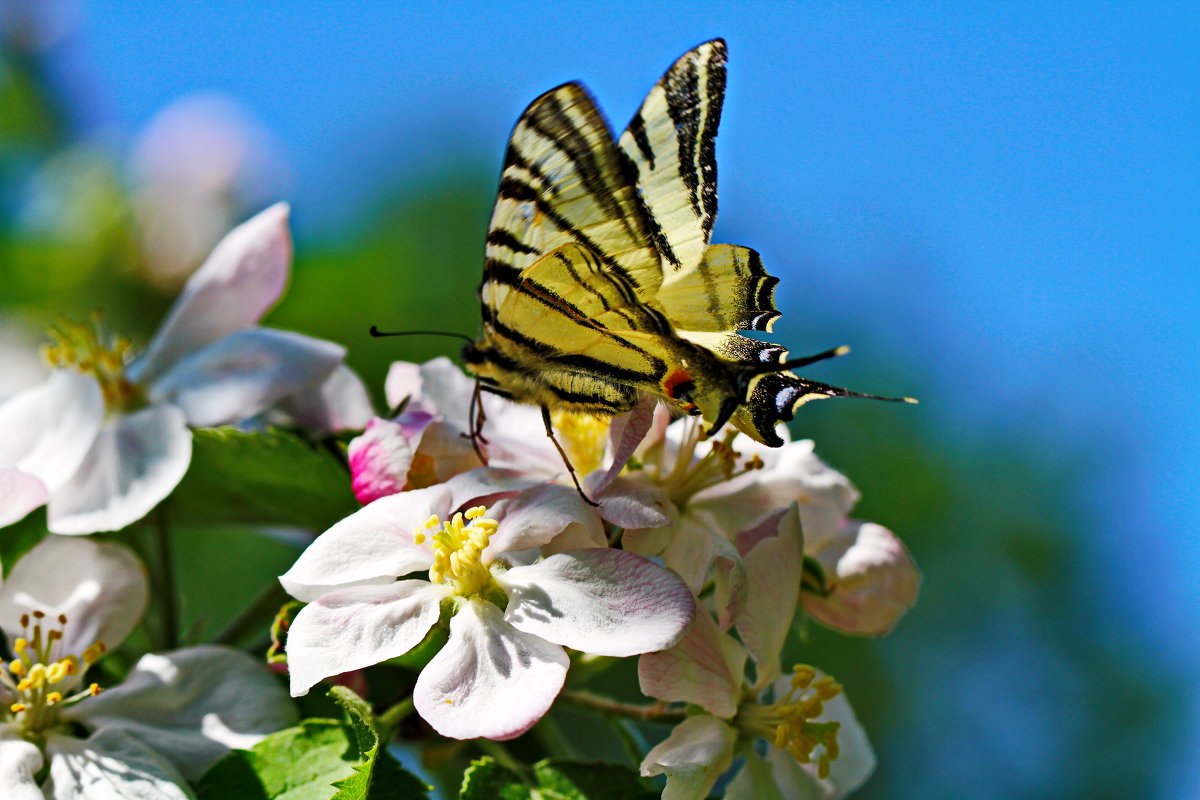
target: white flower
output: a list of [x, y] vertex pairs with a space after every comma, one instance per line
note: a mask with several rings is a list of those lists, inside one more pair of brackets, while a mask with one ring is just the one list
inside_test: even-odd
[[132, 553], [120, 545], [51, 535], [21, 559], [0, 588], [0, 623], [15, 658], [0, 667], [0, 798], [49, 798], [60, 800], [100, 797], [148, 800], [192, 797], [188, 785], [232, 747], [248, 747], [269, 733], [294, 723], [296, 712], [273, 677], [246, 655], [228, 648], [205, 646], [143, 656], [123, 683], [109, 690], [83, 684], [88, 667], [131, 632], [146, 607], [146, 575]]
[[293, 333], [253, 326], [280, 296], [289, 274], [291, 249], [286, 206], [276, 204], [229, 233], [190, 280], [145, 352], [127, 364], [128, 342], [109, 339], [98, 326], [65, 325], [56, 330], [58, 342], [46, 351], [56, 368], [45, 382], [18, 394], [0, 405], [0, 525], [12, 523], [45, 501], [51, 532], [81, 534], [123, 528], [144, 516], [173, 490], [187, 470], [191, 455], [191, 427], [213, 426], [245, 419], [300, 391], [321, 386], [341, 363], [345, 352], [340, 346]]
[[[674, 645], [693, 618], [693, 599], [678, 578], [641, 556], [607, 548], [598, 516], [571, 487], [547, 483], [516, 493], [532, 481], [515, 471], [479, 469], [458, 476], [446, 483], [377, 499], [321, 535], [280, 580], [290, 595], [307, 602], [289, 629], [287, 648], [293, 695], [303, 694], [321, 679], [403, 655], [422, 641], [444, 613], [450, 615], [448, 641], [422, 671], [414, 691], [415, 709], [440, 733], [451, 738], [513, 738], [528, 729], [546, 712], [564, 683], [568, 662], [564, 647], [601, 655], [630, 656]], [[529, 564], [528, 551], [552, 542], [560, 552]], [[482, 506], [457, 511], [472, 500], [491, 503], [490, 513]], [[400, 577], [428, 569], [429, 580]]]

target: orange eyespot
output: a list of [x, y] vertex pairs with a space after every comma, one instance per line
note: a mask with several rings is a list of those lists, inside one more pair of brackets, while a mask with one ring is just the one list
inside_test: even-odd
[[691, 377], [689, 373], [681, 369], [677, 369], [672, 372], [664, 379], [662, 384], [665, 396], [671, 399], [678, 399], [681, 389], [690, 389], [692, 385]]

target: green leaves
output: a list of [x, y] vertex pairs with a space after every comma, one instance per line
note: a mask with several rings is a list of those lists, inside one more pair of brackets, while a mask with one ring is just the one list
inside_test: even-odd
[[652, 800], [660, 795], [657, 791], [649, 789], [633, 771], [621, 765], [552, 760], [544, 760], [534, 765], [532, 781], [525, 781], [512, 770], [489, 758], [476, 760], [466, 771], [458, 800], [566, 800]]
[[270, 735], [248, 751], [235, 751], [215, 765], [202, 779], [197, 788], [199, 800], [401, 800], [428, 798], [429, 787], [402, 767], [383, 747], [391, 734], [379, 730], [370, 706], [347, 687], [334, 687], [330, 694], [346, 713], [347, 720], [309, 719], [292, 728]]
[[12, 569], [20, 558], [40, 542], [48, 533], [46, 526], [46, 516], [44, 507], [35, 510], [18, 522], [0, 529], [0, 566], [3, 578], [7, 578]]
[[351, 490], [349, 474], [334, 453], [285, 431], [274, 429], [263, 432], [245, 432], [230, 428], [194, 430], [192, 464], [171, 500], [173, 521], [183, 524], [261, 524], [295, 526], [321, 531], [356, 510], [358, 505]]

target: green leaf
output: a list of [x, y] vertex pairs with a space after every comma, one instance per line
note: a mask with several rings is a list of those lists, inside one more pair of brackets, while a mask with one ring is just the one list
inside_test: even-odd
[[356, 737], [360, 761], [354, 765], [352, 774], [335, 782], [338, 791], [333, 800], [390, 800], [394, 798], [427, 798], [429, 787], [402, 768], [385, 749], [387, 743], [381, 737], [373, 711], [368, 703], [346, 686], [334, 686], [329, 693], [345, 712]]
[[529, 800], [532, 796], [532, 789], [520, 780], [516, 773], [489, 757], [485, 757], [472, 762], [464, 773], [459, 800]]
[[38, 508], [20, 521], [0, 529], [0, 566], [3, 578], [7, 578], [18, 560], [41, 541], [48, 533], [44, 508]]
[[242, 523], [288, 525], [323, 530], [359, 508], [351, 489], [348, 471], [332, 452], [285, 431], [274, 429], [264, 432], [245, 432], [230, 428], [194, 430], [192, 459], [187, 473], [172, 497], [172, 519], [181, 524], [233, 524]]
[[648, 789], [634, 771], [624, 766], [606, 763], [545, 760], [533, 766], [541, 797], [568, 800], [653, 800], [659, 797], [659, 792]]

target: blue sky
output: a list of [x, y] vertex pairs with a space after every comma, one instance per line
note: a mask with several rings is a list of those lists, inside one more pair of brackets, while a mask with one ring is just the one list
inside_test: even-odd
[[722, 213], [717, 232], [754, 243], [782, 282], [791, 328], [816, 350], [845, 340], [837, 320], [871, 318], [897, 351], [928, 367], [938, 381], [925, 401], [951, 408], [964, 436], [1015, 428], [1067, 444], [1114, 443], [1081, 504], [1114, 554], [1134, 565], [1113, 587], [1131, 597], [1130, 614], [1154, 614], [1159, 640], [1197, 665], [1194, 643], [1200, 630], [1200, 538], [1191, 531], [1198, 516], [1200, 280], [1200, 12], [1194, 4], [958, 4], [851, 3], [667, 4], [359, 4], [210, 1], [193, 4], [99, 0], [88, 4], [71, 60], [87, 80], [86, 106], [93, 120], [132, 134], [168, 102], [187, 92], [218, 89], [239, 99], [278, 139], [295, 171], [293, 202], [302, 234], [347, 221], [372, 190], [467, 151], [497, 165], [511, 124], [530, 98], [563, 80], [583, 79], [619, 126], [672, 58], [704, 39], [724, 35], [731, 52], [729, 92], [719, 145]]

